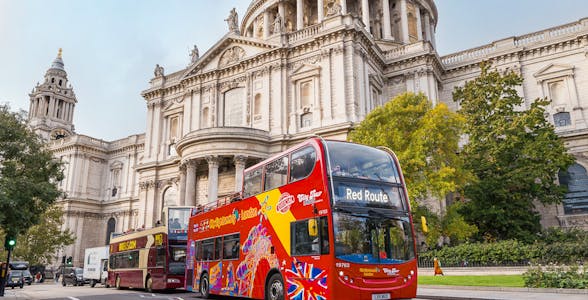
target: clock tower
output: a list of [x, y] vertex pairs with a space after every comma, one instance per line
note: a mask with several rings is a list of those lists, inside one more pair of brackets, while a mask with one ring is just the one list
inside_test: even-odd
[[62, 138], [74, 134], [73, 116], [75, 107], [77, 100], [72, 88], [68, 81], [62, 58], [62, 49], [59, 49], [58, 54], [51, 66], [45, 73], [43, 84], [37, 84], [30, 94], [30, 105], [28, 118], [29, 124], [33, 130], [43, 138], [47, 140], [53, 140]]

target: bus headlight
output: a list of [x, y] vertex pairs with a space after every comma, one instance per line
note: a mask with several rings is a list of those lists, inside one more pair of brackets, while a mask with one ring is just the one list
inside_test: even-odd
[[180, 283], [180, 280], [175, 278], [168, 278], [167, 281], [169, 283]]

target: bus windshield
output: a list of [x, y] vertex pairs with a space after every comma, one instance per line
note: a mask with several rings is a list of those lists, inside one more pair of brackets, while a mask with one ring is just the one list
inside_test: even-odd
[[346, 212], [335, 212], [333, 221], [335, 236], [335, 253], [337, 258], [354, 263], [375, 264], [394, 264], [406, 262], [415, 258], [410, 220], [408, 216], [394, 217], [383, 217], [381, 213], [371, 212], [367, 215], [352, 213]]
[[362, 145], [350, 143], [334, 141], [326, 141], [330, 168], [329, 175], [336, 177], [341, 177], [367, 179], [390, 183], [400, 183], [399, 173], [392, 160], [389, 154], [381, 150], [374, 148]]

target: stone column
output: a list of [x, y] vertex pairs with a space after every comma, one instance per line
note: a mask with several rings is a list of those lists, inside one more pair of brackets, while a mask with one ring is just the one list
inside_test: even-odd
[[321, 23], [324, 17], [324, 7], [323, 0], [317, 0], [317, 4], [318, 18], [318, 23]]
[[209, 202], [216, 201], [218, 196], [218, 171], [220, 159], [218, 156], [207, 156], [206, 159], [208, 163], [209, 170], [208, 175], [208, 198]]
[[285, 23], [285, 11], [284, 2], [282, 1], [281, 0], [278, 4], [278, 13], [282, 19], [283, 23], [284, 25]]
[[406, 0], [400, 0], [401, 16], [401, 24], [402, 42], [406, 44], [407, 43], [409, 43], [408, 21], [407, 10], [407, 5]]
[[48, 114], [47, 116], [51, 117], [55, 117], [54, 113], [55, 111], [55, 98], [53, 97], [51, 97], [50, 100]]
[[186, 170], [187, 168], [185, 164], [181, 164], [179, 167], [179, 179], [180, 177], [179, 184], [179, 205], [182, 206], [186, 206]]
[[424, 22], [425, 36], [425, 40], [431, 42], [430, 19], [428, 12], [425, 12], [424, 15]]
[[263, 14], [263, 38], [265, 39], [269, 38], [270, 21], [269, 20], [269, 10], [266, 9]]
[[384, 21], [383, 27], [383, 31], [384, 39], [388, 39], [389, 40], [393, 39], [391, 33], [391, 26], [390, 9], [389, 0], [383, 0], [382, 3], [383, 3], [382, 7], [383, 11], [383, 23]]
[[430, 25], [430, 30], [431, 38], [430, 40], [434, 48], [436, 48], [435, 35], [435, 30], [433, 22], [431, 22]]
[[367, 31], [370, 32], [370, 26], [369, 7], [369, 0], [362, 0], [362, 20], [365, 26]]
[[420, 8], [419, 6], [415, 4], [416, 23], [417, 31], [417, 40], [419, 41], [423, 40], [422, 31], [422, 23], [421, 19]]
[[340, 0], [341, 10], [341, 14], [343, 15], [347, 14], [347, 5], [346, 0]]
[[234, 158], [235, 168], [235, 192], [241, 192], [243, 180], [243, 173], [244, 171], [247, 158], [246, 156], [238, 155], [237, 154]]
[[296, 24], [296, 29], [299, 30], [303, 29], [304, 26], [303, 21], [303, 13], [304, 7], [303, 0], [297, 0], [296, 3], [296, 10], [297, 15]]
[[196, 195], [196, 182], [197, 160], [190, 160], [185, 163], [186, 165], [185, 188], [185, 195], [184, 202], [186, 205], [195, 206], [197, 203], [195, 195]]

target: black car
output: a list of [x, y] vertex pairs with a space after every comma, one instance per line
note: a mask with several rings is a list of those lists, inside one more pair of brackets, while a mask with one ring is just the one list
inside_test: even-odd
[[24, 283], [28, 285], [31, 285], [33, 281], [33, 278], [30, 271], [28, 270], [23, 270], [23, 275]]
[[13, 270], [9, 272], [9, 273], [6, 280], [6, 287], [10, 287], [14, 290], [14, 287], [18, 287], [23, 288], [24, 284], [23, 271], [21, 270]]
[[68, 284], [71, 284], [75, 286], [83, 286], [84, 284], [83, 274], [83, 270], [82, 268], [72, 267], [67, 267], [63, 269], [62, 278], [62, 285], [65, 286]]

